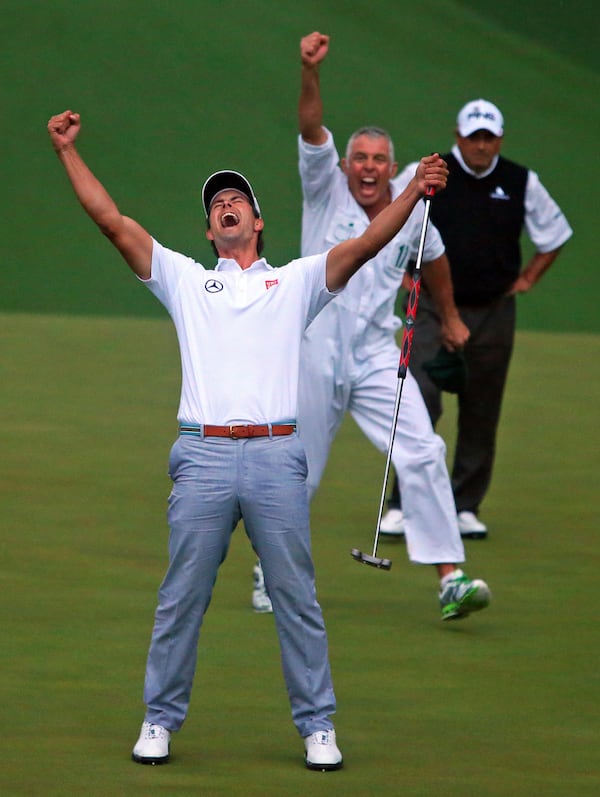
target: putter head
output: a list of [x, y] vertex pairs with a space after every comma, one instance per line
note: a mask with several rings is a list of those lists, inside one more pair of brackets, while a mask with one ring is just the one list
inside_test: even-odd
[[351, 555], [355, 560], [379, 569], [390, 570], [392, 563], [390, 559], [376, 557], [362, 552], [358, 549], [354, 548], [351, 551]]

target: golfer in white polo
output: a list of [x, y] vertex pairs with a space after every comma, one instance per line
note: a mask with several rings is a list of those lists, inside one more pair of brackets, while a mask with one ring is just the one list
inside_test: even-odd
[[139, 224], [122, 213], [76, 151], [75, 142], [80, 129], [80, 115], [67, 110], [49, 120], [48, 129], [54, 147], [83, 208], [123, 256], [128, 265], [168, 309], [177, 330], [182, 362], [182, 388], [178, 419], [181, 431], [170, 452], [170, 473], [174, 485], [169, 500], [169, 566], [161, 586], [147, 663], [144, 694], [146, 714], [132, 757], [139, 763], [161, 764], [169, 760], [171, 733], [178, 730], [186, 718], [195, 670], [199, 633], [221, 562], [225, 559], [232, 533], [241, 518], [262, 565], [273, 607], [293, 721], [305, 743], [305, 762], [310, 769], [338, 769], [343, 764], [331, 717], [336, 707], [328, 657], [327, 639], [321, 609], [317, 601], [311, 554], [305, 452], [295, 430], [300, 344], [305, 329], [355, 272], [398, 232], [429, 185], [438, 190], [446, 186], [446, 163], [436, 155], [423, 158], [407, 188], [359, 237], [342, 242], [326, 253], [296, 260], [280, 268], [272, 268], [260, 254], [263, 220], [250, 183], [236, 171], [215, 172], [204, 185], [203, 200], [208, 222], [207, 236], [220, 256], [214, 271], [161, 245]]

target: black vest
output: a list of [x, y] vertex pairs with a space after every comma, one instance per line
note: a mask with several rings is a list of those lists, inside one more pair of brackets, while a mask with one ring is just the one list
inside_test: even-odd
[[443, 155], [448, 164], [449, 172], [447, 188], [434, 198], [431, 204], [431, 220], [440, 231], [450, 262], [456, 305], [479, 305], [488, 303], [504, 294], [520, 273], [521, 265], [520, 237], [525, 217], [524, 199], [528, 173], [527, 169], [502, 157], [491, 174], [478, 180], [465, 172], [452, 154]]

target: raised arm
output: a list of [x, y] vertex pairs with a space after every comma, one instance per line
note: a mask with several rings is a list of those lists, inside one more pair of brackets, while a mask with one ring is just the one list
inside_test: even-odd
[[448, 171], [446, 163], [437, 153], [421, 159], [415, 175], [402, 193], [376, 216], [361, 236], [344, 241], [330, 250], [327, 257], [326, 276], [327, 288], [332, 291], [341, 289], [355, 272], [366, 262], [377, 254], [400, 230], [421, 197], [425, 195], [427, 187], [433, 187], [437, 192], [446, 186]]
[[320, 64], [328, 54], [329, 37], [318, 32], [314, 32], [302, 38], [300, 45], [300, 50], [302, 67], [301, 74], [301, 88], [298, 107], [299, 115], [299, 128], [302, 138], [310, 144], [319, 145], [324, 143], [327, 139], [326, 132], [322, 126], [323, 106], [320, 92], [319, 71]]
[[48, 131], [54, 148], [64, 168], [81, 205], [106, 237], [114, 244], [133, 271], [144, 280], [151, 276], [152, 238], [137, 222], [121, 214], [116, 204], [102, 185], [86, 165], [77, 151], [75, 143], [81, 127], [80, 115], [69, 110], [51, 118], [48, 124]]

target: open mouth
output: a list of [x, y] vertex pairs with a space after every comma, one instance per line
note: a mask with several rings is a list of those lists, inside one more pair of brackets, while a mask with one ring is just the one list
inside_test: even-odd
[[235, 212], [231, 211], [226, 211], [221, 217], [221, 225], [226, 228], [229, 228], [235, 226], [239, 223], [239, 218]]
[[360, 181], [361, 190], [367, 193], [372, 193], [376, 189], [377, 183], [376, 178], [372, 177], [363, 177]]

